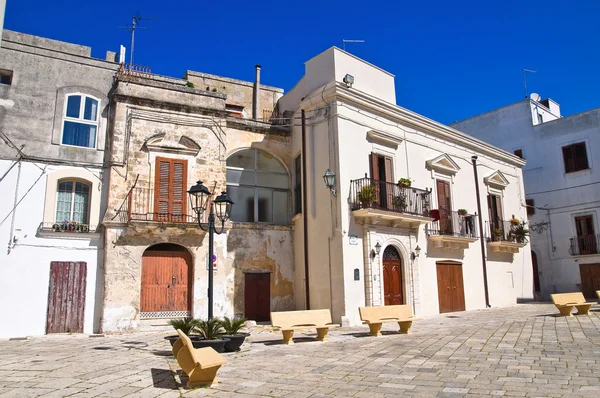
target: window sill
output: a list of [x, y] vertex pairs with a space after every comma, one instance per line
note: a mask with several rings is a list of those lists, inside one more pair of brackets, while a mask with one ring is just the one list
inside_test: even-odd
[[592, 169], [590, 168], [586, 168], [588, 169], [584, 169], [571, 172], [565, 172], [565, 177], [577, 177], [584, 176], [588, 175], [592, 173]]
[[76, 231], [78, 230], [58, 230], [52, 227], [58, 223], [42, 223], [38, 229], [37, 234], [38, 237], [51, 238], [63, 239], [82, 240], [90, 240], [99, 239], [101, 235], [99, 229], [95, 226], [86, 226], [86, 230]]

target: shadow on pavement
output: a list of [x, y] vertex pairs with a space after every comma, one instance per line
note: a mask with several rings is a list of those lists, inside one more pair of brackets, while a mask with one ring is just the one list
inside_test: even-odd
[[171, 356], [171, 357], [173, 356], [173, 352], [170, 350], [155, 350], [151, 353], [157, 356], [167, 357]]
[[153, 381], [153, 386], [156, 388], [161, 388], [166, 389], [177, 390], [179, 386], [174, 377], [171, 371], [167, 369], [163, 369], [151, 368], [152, 379]]

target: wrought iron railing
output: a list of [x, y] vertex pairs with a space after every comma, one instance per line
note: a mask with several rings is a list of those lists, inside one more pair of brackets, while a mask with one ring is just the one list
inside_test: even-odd
[[570, 247], [569, 251], [572, 256], [596, 254], [600, 253], [600, 234], [590, 234], [590, 235], [574, 237], [570, 239]]
[[430, 215], [430, 203], [431, 191], [410, 187], [406, 187], [396, 184], [388, 182], [376, 180], [366, 177], [355, 180], [351, 180], [350, 199], [351, 210], [356, 210], [370, 208], [429, 217]]
[[440, 208], [438, 209], [439, 215], [439, 220], [434, 221], [428, 225], [426, 225], [426, 230], [429, 235], [445, 235], [459, 237], [478, 238], [477, 221], [477, 215], [464, 214]]
[[524, 225], [511, 220], [502, 220], [498, 218], [494, 218], [491, 220], [486, 222], [486, 227], [485, 236], [488, 241], [495, 242], [504, 242], [527, 243], [526, 235], [521, 232], [524, 227]]
[[118, 72], [118, 76], [121, 78], [135, 77], [140, 78], [147, 78], [152, 75], [151, 68], [146, 66], [134, 64], [126, 63], [122, 63]]
[[162, 211], [159, 204], [156, 201], [154, 188], [134, 187], [130, 191], [122, 205], [117, 211], [116, 217], [119, 221], [124, 223], [132, 221], [143, 221], [169, 223], [197, 223], [197, 218], [195, 213], [186, 199], [187, 193], [183, 192], [183, 201], [176, 203], [167, 204], [171, 211]]

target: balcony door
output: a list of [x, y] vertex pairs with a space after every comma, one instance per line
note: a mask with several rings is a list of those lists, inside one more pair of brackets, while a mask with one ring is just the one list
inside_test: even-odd
[[575, 217], [576, 228], [578, 245], [579, 250], [579, 254], [583, 255], [590, 254], [597, 254], [596, 237], [593, 222], [593, 218], [590, 214], [585, 216]]
[[[494, 231], [497, 229], [503, 229], [503, 224], [502, 199], [500, 195], [492, 194], [488, 194], [488, 210], [490, 226], [490, 236], [495, 237]], [[503, 235], [505, 235], [503, 230]]]
[[371, 180], [375, 180], [371, 183], [375, 186], [376, 192], [376, 201], [377, 207], [384, 208], [390, 208], [393, 203], [394, 193], [393, 159], [390, 157], [372, 153], [369, 156]]
[[436, 186], [438, 203], [440, 220], [439, 219], [440, 234], [452, 234], [452, 210], [450, 190], [450, 185], [448, 181], [436, 179]]
[[186, 194], [187, 172], [187, 160], [163, 158], [157, 156], [156, 161], [154, 196], [154, 220], [164, 222], [184, 222], [186, 213]]

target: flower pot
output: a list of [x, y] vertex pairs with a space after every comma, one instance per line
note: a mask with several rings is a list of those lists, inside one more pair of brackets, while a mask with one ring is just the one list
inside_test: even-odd
[[[164, 339], [169, 341], [171, 345], [172, 346], [173, 346], [175, 342], [179, 337], [178, 335], [172, 335], [164, 337]], [[203, 337], [199, 335], [191, 335], [189, 337], [192, 342], [192, 343], [195, 347], [195, 342], [203, 339]]]
[[164, 339], [169, 341], [171, 345], [172, 346], [173, 346], [175, 342], [179, 337], [178, 335], [172, 335], [164, 337]]
[[192, 343], [195, 349], [196, 348], [210, 347], [212, 348], [216, 351], [220, 353], [224, 352], [225, 350], [224, 348], [226, 343], [231, 340], [228, 338], [221, 338], [223, 339], [215, 340], [192, 340]]
[[371, 202], [367, 201], [361, 201], [361, 208], [370, 208], [371, 206]]
[[238, 351], [245, 340], [246, 336], [247, 337], [251, 335], [248, 333], [237, 333], [234, 335], [224, 335], [223, 337], [228, 339], [231, 340], [227, 342], [224, 347], [226, 352], [233, 352]]

